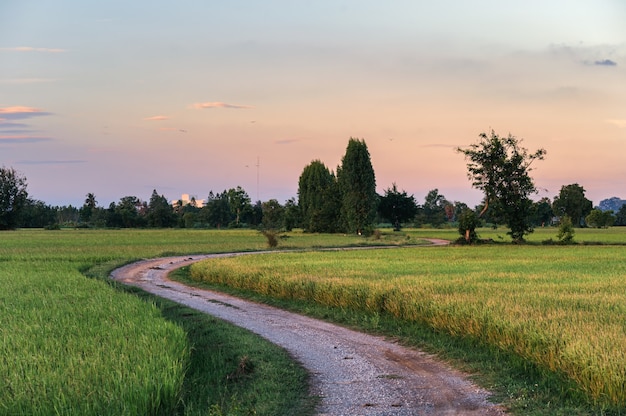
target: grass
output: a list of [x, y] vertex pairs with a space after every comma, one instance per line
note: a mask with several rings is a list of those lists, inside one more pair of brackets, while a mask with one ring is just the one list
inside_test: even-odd
[[[192, 266], [191, 275], [194, 279], [256, 292], [268, 298], [288, 300], [307, 310], [312, 302], [335, 311], [329, 314], [335, 316], [341, 311], [366, 315], [358, 325], [372, 326], [372, 322], [389, 321], [384, 331], [391, 335], [401, 332], [393, 328], [418, 326], [431, 330], [449, 339], [461, 340], [490, 352], [485, 366], [490, 366], [494, 356], [520, 367], [521, 380], [528, 376], [530, 383], [520, 389], [515, 382], [498, 387], [508, 405], [524, 414], [555, 414], [555, 404], [565, 414], [619, 413], [626, 405], [626, 360], [623, 355], [626, 335], [623, 319], [626, 308], [626, 266], [623, 261], [626, 248], [622, 246], [519, 246], [497, 245], [477, 247], [452, 247], [441, 249], [411, 249], [321, 253], [294, 253], [210, 260]], [[623, 243], [626, 234], [611, 230], [612, 243]], [[605, 229], [587, 233], [588, 238], [598, 238]], [[534, 384], [544, 386], [542, 394], [532, 393]], [[547, 400], [553, 403], [546, 413], [540, 413]]]
[[[24, 230], [3, 233], [0, 242], [0, 406], [0, 414], [23, 415], [75, 414], [88, 415], [185, 414], [299, 414], [310, 411], [311, 404], [294, 398], [296, 393], [306, 392], [307, 387], [301, 373], [295, 370], [283, 354], [267, 344], [258, 352], [253, 351], [260, 342], [258, 337], [231, 328], [212, 331], [206, 339], [206, 328], [215, 329], [218, 325], [213, 321], [168, 316], [174, 308], [154, 299], [144, 301], [107, 281], [109, 271], [118, 266], [138, 259], [165, 255], [265, 250], [267, 241], [259, 232], [248, 230], [78, 230], [65, 229], [56, 231]], [[385, 243], [399, 244], [398, 234], [384, 235], [378, 240], [339, 235], [313, 235], [294, 232], [280, 238], [279, 247], [294, 249], [328, 246], [355, 246]], [[220, 362], [224, 362], [224, 371], [210, 370], [226, 388], [216, 388], [216, 382], [209, 383], [193, 375], [202, 362]], [[239, 364], [245, 355], [254, 366], [253, 373], [226, 382], [222, 373], [233, 373], [232, 363]], [[289, 389], [279, 389], [273, 372]], [[198, 323], [198, 330], [187, 326], [190, 319]], [[230, 332], [239, 334], [232, 340], [224, 335]], [[292, 368], [289, 373], [280, 373], [281, 368]]]
[[[257, 346], [258, 338], [227, 326], [219, 329], [220, 321], [109, 282], [105, 278], [112, 268], [137, 259], [167, 255], [266, 250], [268, 241], [258, 232], [246, 230], [62, 230], [58, 231], [22, 230], [2, 233], [0, 249], [0, 414], [24, 415], [159, 414], [199, 415], [246, 414], [311, 414], [313, 403], [302, 396], [307, 389], [304, 374], [283, 353]], [[368, 297], [369, 280], [344, 265], [344, 279], [329, 279], [328, 293], [329, 307], [306, 300], [298, 302], [302, 311], [403, 338], [423, 348], [446, 349], [448, 356], [472, 366], [484, 355], [479, 371], [487, 376], [486, 386], [496, 386], [500, 398], [524, 414], [587, 414], [616, 408], [605, 404], [611, 389], [595, 399], [564, 371], [554, 371], [513, 349], [496, 346], [478, 336], [464, 336], [428, 323], [397, 318], [384, 310], [386, 299]], [[563, 282], [571, 282], [570, 291], [577, 295], [575, 304], [564, 302], [572, 296], [556, 299], [555, 307], [580, 307], [585, 314], [568, 316], [567, 320], [549, 319], [541, 325], [587, 323], [591, 341], [581, 338], [573, 352], [594, 355], [597, 349], [606, 347], [598, 340], [605, 336], [588, 317], [608, 318], [603, 311], [611, 305], [620, 314], [622, 282], [601, 280], [612, 270], [622, 270], [601, 265], [615, 261], [610, 251], [621, 247], [542, 247], [539, 242], [556, 234], [555, 228], [533, 234], [535, 246], [509, 247], [499, 244], [493, 247], [466, 248], [477, 263], [463, 266], [477, 275], [484, 269], [479, 260], [488, 248], [495, 259], [503, 252], [494, 268], [502, 269], [491, 281], [518, 281], [521, 292], [542, 288], [564, 287]], [[286, 233], [279, 238], [278, 249], [308, 250], [329, 247], [421, 244], [425, 237], [456, 239], [457, 230], [408, 230], [402, 233], [386, 232], [374, 239], [353, 236]], [[515, 249], [538, 251], [532, 257], [557, 250], [580, 250], [556, 263], [568, 268], [568, 261], [581, 261], [593, 250], [597, 265], [587, 274], [570, 277], [565, 269], [560, 281], [541, 281], [543, 269], [530, 270], [527, 258], [511, 256]], [[448, 281], [447, 289], [424, 304], [444, 317], [459, 308], [460, 303], [449, 302], [456, 296], [474, 296], [464, 291], [465, 279], [458, 276], [456, 284]], [[575, 241], [626, 243], [626, 234], [613, 229], [576, 231]], [[328, 265], [302, 262], [298, 267], [325, 269], [341, 268], [343, 253], [314, 253], [304, 256], [336, 259]], [[513, 277], [512, 261], [535, 275], [524, 287], [524, 276]], [[346, 295], [363, 301], [374, 313], [363, 307], [339, 306]], [[384, 255], [373, 263], [363, 252], [366, 269], [379, 268], [388, 260]], [[439, 276], [455, 271], [449, 259], [441, 258]], [[611, 290], [612, 296], [589, 298], [587, 292]], [[452, 249], [422, 250], [435, 261], [438, 254]], [[406, 263], [403, 272], [393, 278], [399, 283], [411, 273]], [[494, 241], [506, 240], [505, 231], [496, 230]], [[406, 248], [401, 250], [379, 250], [390, 253], [423, 252]], [[343, 285], [352, 279], [357, 285], [354, 293]], [[295, 303], [274, 298], [266, 300], [287, 306]], [[431, 266], [429, 279], [437, 280], [437, 268]], [[274, 257], [283, 259], [300, 254], [281, 254]], [[612, 355], [613, 337], [605, 350]], [[428, 286], [407, 280], [421, 290]], [[214, 381], [202, 378], [208, 373], [215, 376]], [[287, 391], [280, 391], [277, 385], [288, 385]], [[274, 277], [270, 287], [282, 280]], [[313, 290], [305, 285], [299, 291]], [[524, 298], [511, 298], [519, 304]], [[596, 279], [596, 286], [586, 286]], [[548, 337], [546, 346], [555, 340]]]

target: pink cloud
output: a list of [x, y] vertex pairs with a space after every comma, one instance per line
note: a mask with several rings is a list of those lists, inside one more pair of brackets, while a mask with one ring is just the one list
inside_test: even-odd
[[205, 102], [203, 103], [194, 103], [191, 107], [195, 109], [218, 108], [241, 109], [250, 109], [254, 108], [253, 106], [243, 105], [238, 105], [230, 104], [222, 102]]
[[0, 50], [4, 51], [25, 52], [38, 52], [55, 53], [59, 53], [66, 52], [66, 50], [57, 48], [45, 48], [29, 47], [23, 46], [21, 47], [0, 48]]
[[40, 113], [43, 111], [40, 109], [31, 107], [21, 106], [14, 106], [10, 107], [0, 108], [0, 114], [6, 114], [27, 113]]
[[32, 107], [22, 106], [13, 106], [9, 107], [0, 108], [0, 118], [4, 120], [9, 119], [23, 119], [32, 117], [37, 116], [49, 115], [50, 113], [46, 112], [41, 109]]
[[143, 120], [148, 121], [160, 121], [169, 120], [170, 118], [171, 117], [160, 115], [156, 115], [158, 116], [153, 116], [144, 118]]

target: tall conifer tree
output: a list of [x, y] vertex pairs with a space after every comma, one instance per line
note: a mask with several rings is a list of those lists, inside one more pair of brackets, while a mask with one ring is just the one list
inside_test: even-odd
[[367, 146], [364, 140], [350, 138], [341, 166], [337, 169], [337, 177], [341, 195], [341, 221], [346, 232], [359, 234], [372, 232], [377, 211], [378, 197], [376, 190], [375, 176]]

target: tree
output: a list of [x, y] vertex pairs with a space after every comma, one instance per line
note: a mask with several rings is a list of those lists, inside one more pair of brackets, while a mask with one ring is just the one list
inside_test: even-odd
[[474, 211], [468, 208], [466, 208], [460, 213], [459, 218], [459, 223], [458, 230], [462, 237], [465, 242], [469, 244], [476, 242], [478, 239], [478, 235], [475, 230], [480, 224], [480, 220]]
[[221, 194], [214, 195], [212, 191], [211, 191], [208, 196], [206, 205], [202, 209], [201, 217], [211, 226], [219, 229], [229, 224], [232, 220], [230, 207], [227, 193], [225, 191]]
[[394, 226], [394, 230], [399, 231], [402, 223], [412, 220], [417, 213], [417, 206], [413, 195], [408, 196], [406, 191], [399, 192], [395, 183], [393, 183], [391, 188], [386, 189], [384, 194], [380, 199], [378, 207], [378, 212], [381, 217], [391, 222]]
[[56, 209], [39, 200], [32, 200], [29, 198], [24, 206], [22, 215], [20, 221], [20, 227], [29, 228], [40, 228], [49, 227], [57, 223], [57, 214]]
[[550, 200], [546, 196], [534, 204], [533, 209], [533, 223], [538, 226], [544, 226], [551, 223], [554, 216], [554, 214]]
[[241, 218], [245, 215], [252, 210], [251, 200], [245, 190], [239, 186], [235, 187], [237, 188], [232, 188], [225, 192], [231, 212], [234, 217], [234, 226], [239, 227]]
[[554, 212], [560, 217], [566, 215], [570, 217], [573, 225], [579, 227], [584, 225], [584, 219], [591, 211], [593, 207], [593, 203], [585, 197], [585, 189], [577, 183], [564, 186], [562, 186], [559, 195], [554, 198], [553, 205]]
[[273, 230], [281, 229], [283, 225], [284, 215], [285, 210], [283, 206], [275, 199], [270, 199], [270, 200], [261, 204], [262, 210], [262, 224], [265, 229], [275, 229]]
[[495, 211], [497, 217], [501, 217], [510, 229], [509, 234], [515, 242], [523, 241], [525, 235], [534, 231], [530, 221], [532, 205], [529, 195], [537, 192], [535, 185], [529, 174], [531, 170], [531, 164], [536, 160], [542, 160], [547, 152], [543, 149], [539, 149], [533, 153], [528, 153], [527, 149], [520, 147], [520, 141], [510, 134], [505, 138], [501, 138], [492, 130], [490, 137], [485, 133], [480, 133], [478, 143], [473, 144], [468, 148], [456, 148], [470, 161], [467, 165], [468, 171], [468, 177], [472, 182], [472, 186], [484, 192], [485, 196], [485, 205], [479, 217], [489, 210]]
[[6, 168], [3, 166], [0, 170], [0, 230], [10, 230], [18, 227], [23, 211], [28, 199], [27, 184], [26, 178], [18, 173], [12, 168]]
[[444, 195], [439, 194], [438, 189], [434, 189], [428, 192], [425, 198], [425, 202], [423, 206], [424, 221], [434, 227], [439, 227], [446, 222], [447, 218], [446, 210], [446, 206], [451, 205], [446, 199]]
[[97, 209], [97, 201], [94, 193], [87, 193], [84, 203], [79, 212], [81, 221], [88, 223], [92, 223], [94, 215]]
[[372, 231], [376, 215], [378, 199], [375, 176], [367, 146], [364, 140], [350, 138], [345, 154], [342, 159], [341, 165], [337, 170], [337, 176], [341, 198], [341, 221], [345, 232], [360, 234]]
[[298, 187], [298, 206], [300, 210], [302, 227], [307, 232], [336, 232], [338, 227], [338, 221], [341, 203], [338, 187], [337, 180], [334, 174], [319, 160], [313, 160], [310, 164], [305, 167], [299, 178]]
[[618, 212], [616, 214], [615, 221], [614, 225], [621, 226], [626, 226], [626, 204], [622, 205]]
[[586, 223], [591, 227], [600, 228], [607, 228], [613, 225], [615, 221], [615, 217], [612, 210], [604, 211], [597, 209], [593, 209], [585, 218]]
[[284, 208], [283, 223], [283, 227], [286, 231], [290, 231], [301, 223], [300, 209], [295, 199], [296, 198], [291, 198], [285, 202]]
[[[170, 227], [174, 226], [176, 222], [176, 218], [172, 207], [168, 201], [163, 195], [159, 195], [155, 189], [154, 189], [149, 202], [146, 216], [148, 227], [155, 227], [157, 228]], [[193, 204], [190, 205], [195, 206], [195, 199]]]

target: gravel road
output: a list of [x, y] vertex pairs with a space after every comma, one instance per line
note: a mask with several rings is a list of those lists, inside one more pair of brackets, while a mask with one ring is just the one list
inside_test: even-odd
[[137, 286], [149, 292], [223, 319], [253, 332], [284, 348], [311, 373], [311, 394], [321, 398], [318, 415], [483, 415], [492, 416], [505, 414], [501, 407], [488, 402], [489, 393], [471, 383], [465, 375], [426, 353], [404, 347], [379, 337], [363, 334], [346, 328], [216, 292], [189, 287], [169, 280], [166, 274], [175, 269], [206, 258], [242, 255], [241, 253], [183, 256], [147, 260], [127, 265], [112, 272], [111, 278], [126, 284]]

